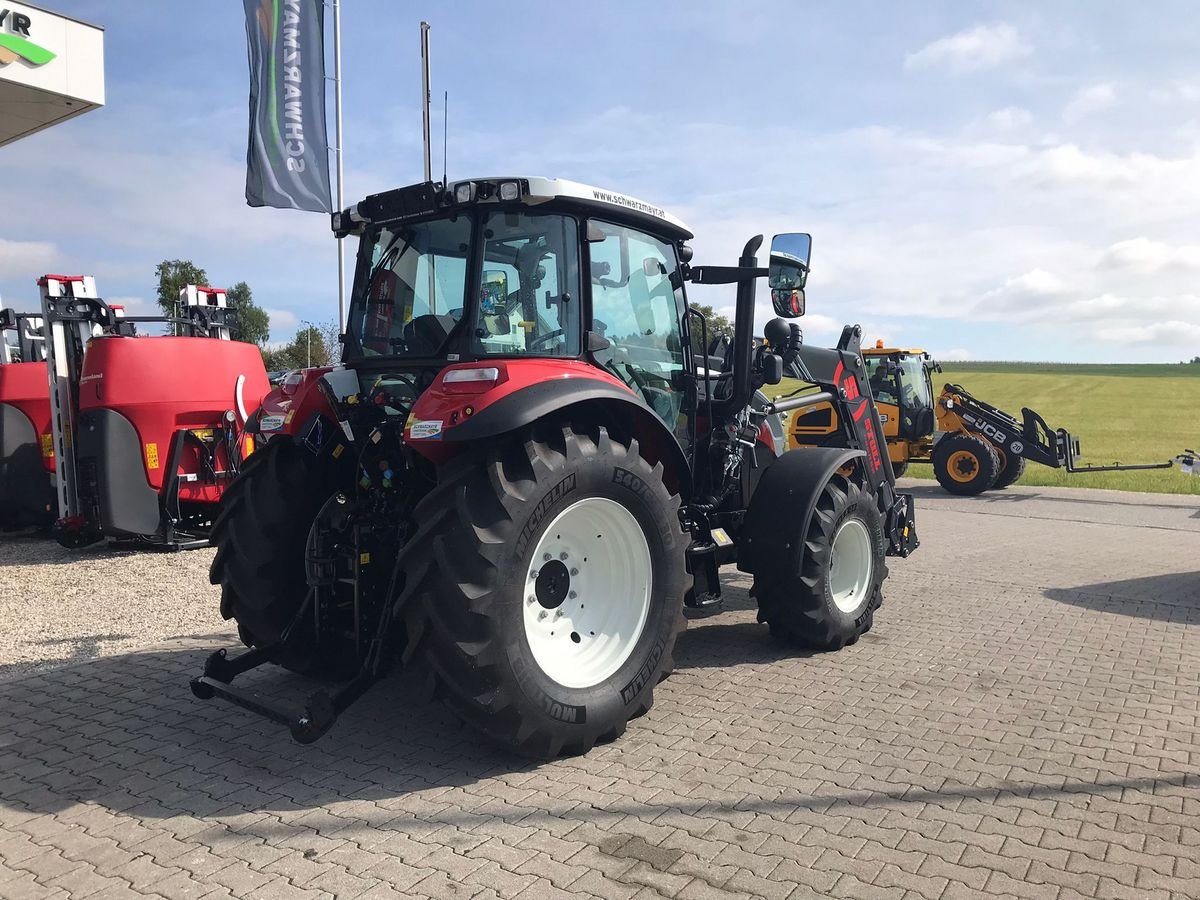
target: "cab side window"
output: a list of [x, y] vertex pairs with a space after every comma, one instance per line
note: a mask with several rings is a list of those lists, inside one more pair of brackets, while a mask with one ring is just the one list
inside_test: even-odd
[[679, 267], [675, 246], [630, 227], [592, 220], [593, 232], [598, 228], [604, 239], [589, 241], [592, 308], [591, 330], [607, 340], [611, 347], [594, 355], [598, 362], [640, 394], [671, 427], [675, 426], [682, 398], [673, 376], [684, 369], [684, 344], [682, 336], [683, 292], [672, 287], [672, 276]]

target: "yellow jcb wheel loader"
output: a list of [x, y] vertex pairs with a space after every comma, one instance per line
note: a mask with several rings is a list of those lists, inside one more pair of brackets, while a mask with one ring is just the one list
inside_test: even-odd
[[[1051, 429], [1038, 413], [1023, 407], [1021, 420], [977, 398], [958, 384], [947, 384], [934, 400], [931, 374], [943, 371], [925, 350], [890, 348], [877, 340], [875, 347], [861, 351], [896, 477], [903, 475], [910, 463], [932, 463], [937, 480], [950, 494], [975, 495], [989, 489], [1000, 489], [1017, 482], [1023, 473], [1028, 460], [1072, 473], [1170, 468], [1177, 460], [1151, 464], [1097, 466], [1076, 464], [1081, 453], [1079, 441], [1063, 428]], [[804, 446], [823, 446], [840, 439], [844, 429], [831, 405], [821, 404], [796, 413], [786, 427], [789, 450]]]

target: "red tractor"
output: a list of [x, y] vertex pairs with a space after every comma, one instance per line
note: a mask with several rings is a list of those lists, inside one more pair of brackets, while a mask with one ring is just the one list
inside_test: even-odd
[[[44, 339], [40, 315], [20, 313], [0, 307], [0, 529], [8, 530], [30, 527], [47, 528], [55, 519], [56, 501], [53, 480], [55, 465]], [[16, 332], [16, 344], [5, 341], [5, 332]]]
[[[538, 758], [580, 753], [617, 736], [651, 705], [654, 686], [669, 674], [685, 608], [719, 603], [718, 566], [733, 563], [753, 576], [760, 617], [782, 639], [826, 650], [853, 643], [872, 626], [889, 555], [905, 556], [917, 546], [911, 497], [897, 493], [859, 348], [860, 330], [846, 326], [836, 350], [804, 346], [797, 326], [774, 319], [763, 344], [754, 346], [755, 282], [768, 275], [782, 317], [802, 313], [810, 244], [808, 235], [778, 235], [768, 269], [757, 266], [755, 236], [735, 267], [692, 266], [688, 227], [653, 204], [568, 181], [530, 177], [419, 184], [375, 195], [332, 217], [335, 234], [360, 239], [341, 366], [296, 373], [267, 397], [247, 426], [264, 442], [229, 488], [213, 530], [212, 582], [222, 587], [221, 609], [251, 649], [235, 658], [217, 650], [191, 686], [198, 698], [218, 696], [286, 725], [298, 741], [312, 741], [388, 667], [418, 658], [428, 665], [440, 694], [461, 717], [507, 749]], [[777, 454], [768, 417], [822, 401], [835, 403], [845, 424], [841, 445]], [[266, 662], [338, 682], [295, 711], [232, 684], [237, 675]], [[693, 353], [692, 334], [709, 347], [705, 322], [686, 302], [687, 283], [737, 285], [734, 339], [716, 358]], [[773, 405], [754, 398], [757, 387], [778, 382], [786, 366], [822, 390]]]
[[[49, 371], [48, 398], [56, 473], [58, 519], [54, 525], [55, 536], [64, 546], [78, 547], [109, 537], [114, 545], [169, 551], [208, 546], [208, 530], [221, 495], [250, 449], [242, 431], [249, 410], [255, 409], [270, 388], [258, 347], [229, 340], [223, 292], [191, 291], [192, 301], [183, 303], [181, 317], [127, 317], [98, 298], [92, 277], [48, 275], [38, 281], [42, 289], [45, 363], [41, 364], [43, 393]], [[137, 335], [137, 323], [167, 323], [180, 335]]]

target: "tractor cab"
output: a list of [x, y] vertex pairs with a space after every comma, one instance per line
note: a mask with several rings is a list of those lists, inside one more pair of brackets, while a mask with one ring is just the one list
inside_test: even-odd
[[47, 526], [54, 520], [55, 502], [53, 482], [55, 462], [46, 369], [46, 343], [42, 319], [39, 313], [24, 313], [0, 306], [0, 528], [9, 529], [30, 526]]

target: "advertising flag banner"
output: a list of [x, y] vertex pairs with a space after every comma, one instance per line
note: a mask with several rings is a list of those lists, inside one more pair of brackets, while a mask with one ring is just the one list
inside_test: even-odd
[[246, 17], [250, 78], [246, 200], [251, 207], [267, 206], [327, 213], [332, 212], [325, 105], [324, 8], [322, 0], [243, 0]]

